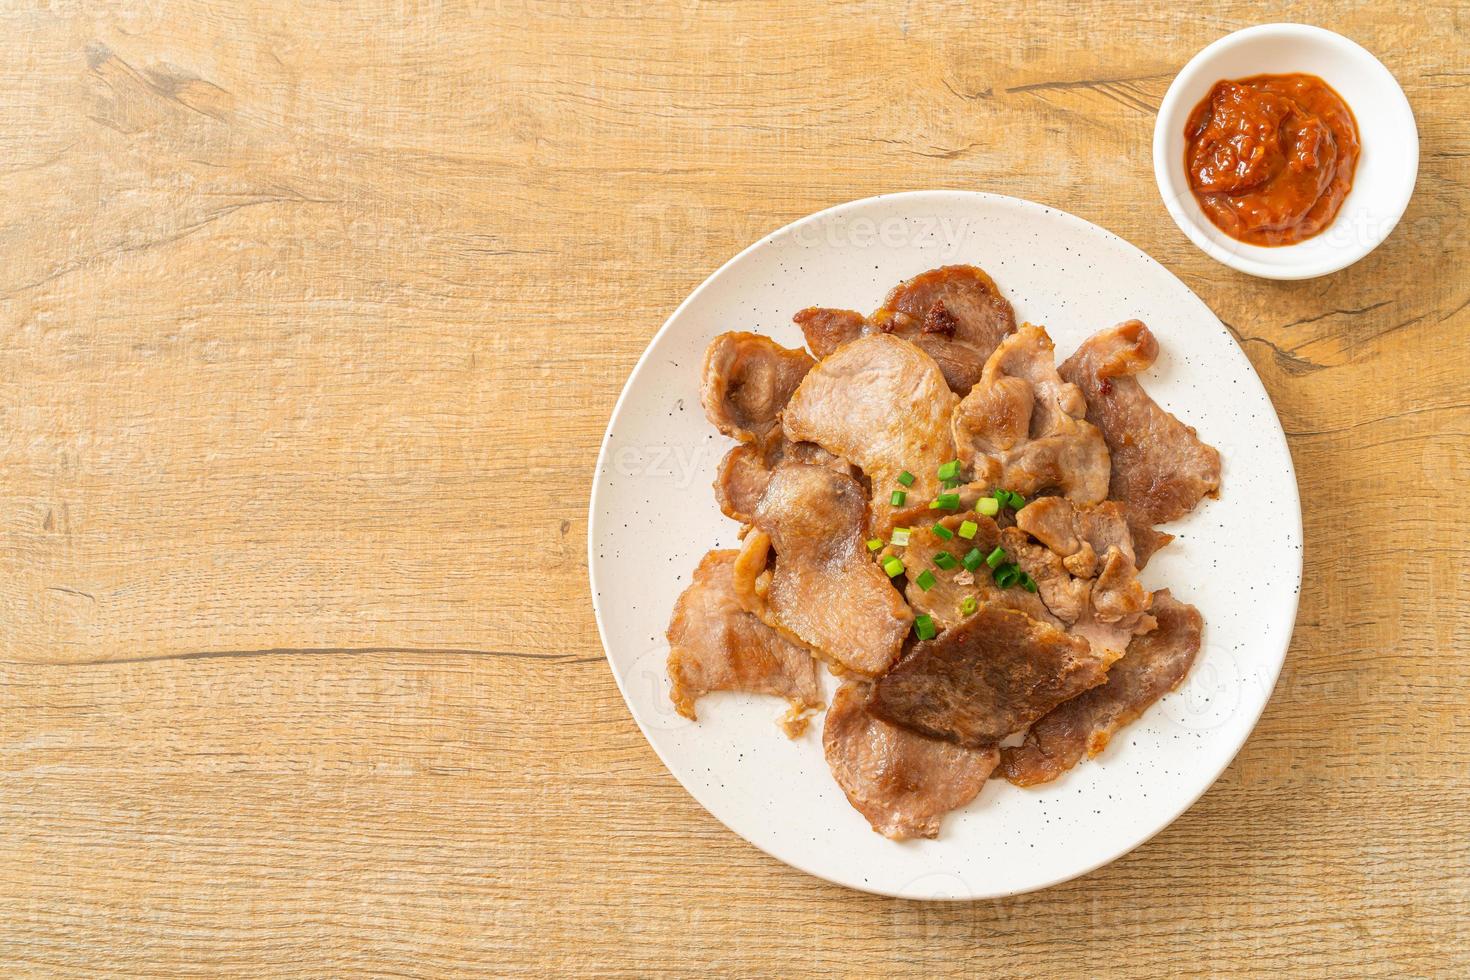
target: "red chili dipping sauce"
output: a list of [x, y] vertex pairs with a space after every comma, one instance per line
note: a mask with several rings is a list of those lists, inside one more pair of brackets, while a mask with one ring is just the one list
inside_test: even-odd
[[1355, 117], [1343, 99], [1321, 78], [1307, 74], [1265, 75], [1219, 81], [1191, 113], [1185, 129], [1185, 166], [1192, 190], [1204, 212], [1217, 227], [1239, 241], [1262, 246], [1290, 245], [1314, 236], [1331, 223], [1352, 186], [1360, 146]]

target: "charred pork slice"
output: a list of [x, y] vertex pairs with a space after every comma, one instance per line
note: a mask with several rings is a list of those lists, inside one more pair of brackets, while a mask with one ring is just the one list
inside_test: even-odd
[[[1100, 429], [1111, 453], [1112, 464], [1109, 496], [1136, 511], [1138, 523], [1150, 525], [1171, 522], [1188, 514], [1204, 496], [1217, 494], [1222, 471], [1218, 451], [1199, 440], [1194, 430], [1163, 409], [1148, 394], [1135, 377], [1154, 363], [1159, 351], [1157, 340], [1143, 323], [1133, 319], [1093, 335], [1060, 367], [1061, 376], [1081, 389], [1087, 399], [1087, 420]], [[1157, 544], [1151, 541], [1147, 543], [1150, 554]]]
[[838, 690], [826, 718], [823, 733], [824, 751], [832, 773], [852, 805], [867, 819], [875, 831], [894, 840], [937, 837], [943, 815], [974, 800], [997, 764], [998, 752], [993, 748], [973, 749], [926, 737], [883, 721], [867, 711], [868, 685], [849, 681]]
[[722, 433], [745, 442], [753, 442], [765, 436], [778, 426], [781, 411], [814, 362], [805, 351], [786, 349], [765, 336], [742, 332], [730, 332], [717, 337], [707, 349], [702, 372], [701, 402], [709, 419]]
[[966, 394], [979, 377], [987, 358], [1004, 337], [1016, 329], [1015, 313], [989, 275], [975, 266], [957, 265], [933, 269], [901, 283], [890, 292], [883, 305], [868, 318], [850, 310], [811, 308], [799, 312], [795, 318], [816, 358], [825, 358], [846, 343], [866, 334], [885, 333], [903, 337], [923, 349], [939, 366], [951, 390], [960, 395]]
[[1012, 733], [1022, 731], [1062, 702], [1104, 682], [1110, 659], [1091, 650], [1087, 641], [1009, 609], [988, 606], [936, 638], [916, 644], [910, 655], [875, 683], [869, 709], [881, 719], [929, 736], [974, 748], [993, 746]]
[[881, 674], [895, 661], [912, 623], [912, 613], [866, 550], [863, 532], [866, 510], [864, 491], [854, 478], [826, 467], [784, 462], [774, 473], [754, 514], [754, 530], [747, 535], [735, 572], [737, 594], [743, 606], [807, 646], [841, 672], [870, 676]]
[[1031, 497], [1043, 490], [1055, 490], [1081, 504], [1099, 503], [1107, 497], [1111, 462], [1103, 434], [1085, 419], [1088, 407], [1079, 388], [1058, 376], [1052, 342], [1043, 328], [1028, 324], [1004, 340], [987, 361], [983, 373], [953, 415], [952, 428], [959, 459], [970, 468], [974, 482], [983, 490], [1001, 487]]
[[890, 498], [898, 476], [907, 469], [918, 478], [908, 492], [915, 500], [929, 500], [939, 491], [938, 467], [954, 456], [948, 421], [957, 401], [931, 357], [907, 341], [879, 333], [850, 342], [825, 359], [805, 377], [785, 408], [782, 419], [787, 440], [811, 442], [859, 467], [872, 486], [871, 517], [875, 534], [887, 530], [894, 507]]
[[1015, 785], [1028, 786], [1051, 781], [1080, 761], [1084, 754], [1094, 757], [1108, 745], [1111, 735], [1140, 716], [1153, 703], [1180, 684], [1193, 663], [1201, 644], [1202, 619], [1195, 608], [1175, 600], [1167, 589], [1155, 593], [1151, 611], [1159, 623], [1156, 631], [1133, 640], [1124, 656], [1110, 668], [1106, 682], [1058, 706], [1031, 727], [1023, 744], [1002, 751], [1002, 767], [1005, 777]]
[[670, 645], [668, 664], [672, 700], [679, 714], [695, 720], [695, 700], [712, 691], [734, 691], [773, 695], [787, 699], [791, 706], [781, 724], [793, 738], [805, 728], [804, 712], [822, 706], [817, 663], [805, 648], [792, 642], [742, 608], [736, 600], [732, 572], [738, 552], [720, 549], [707, 554], [694, 574], [692, 583], [677, 600], [667, 635]]

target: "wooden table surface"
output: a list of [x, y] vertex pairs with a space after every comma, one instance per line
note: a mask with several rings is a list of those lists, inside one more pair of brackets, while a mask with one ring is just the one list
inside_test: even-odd
[[[478, 974], [1167, 973], [1439, 974], [1470, 972], [1470, 506], [1470, 240], [1470, 16], [1463, 4], [1294, 4], [1288, 18], [1340, 29], [1379, 55], [1407, 89], [1423, 140], [1417, 193], [1390, 241], [1345, 273], [1291, 285], [1251, 279], [1213, 263], [1184, 239], [1160, 204], [1149, 161], [1155, 107], [1190, 54], [1235, 27], [1288, 16], [1286, 5], [1222, 2], [1196, 14], [1154, 3], [754, 3], [564, 0], [317, 3], [53, 0], [0, 11], [0, 958], [7, 973]], [[1054, 204], [1118, 232], [1178, 273], [1232, 327], [1274, 398], [1296, 459], [1306, 526], [1305, 580], [1295, 637], [1279, 687], [1255, 734], [1217, 785], [1175, 824], [1128, 857], [1068, 885], [999, 903], [923, 904], [858, 895], [787, 869], [724, 829], [680, 788], [639, 734], [604, 662], [589, 600], [584, 540], [593, 459], [620, 384], [662, 319], [715, 267], [763, 233], [824, 206], [881, 192], [934, 187], [986, 189]]]

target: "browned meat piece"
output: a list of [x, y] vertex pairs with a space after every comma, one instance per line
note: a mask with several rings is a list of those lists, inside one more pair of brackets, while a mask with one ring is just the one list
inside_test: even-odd
[[862, 314], [849, 310], [812, 307], [799, 311], [793, 319], [800, 329], [813, 355], [819, 360], [828, 356], [844, 343], [856, 339], [865, 332], [866, 321]]
[[953, 391], [966, 395], [979, 378], [988, 357], [1008, 334], [1017, 329], [1013, 310], [989, 275], [976, 266], [960, 265], [937, 268], [909, 279], [890, 292], [883, 306], [869, 318], [873, 329], [900, 334], [914, 341], [937, 361]]
[[1175, 600], [1167, 589], [1154, 593], [1152, 609], [1159, 629], [1132, 641], [1122, 659], [1111, 667], [1106, 682], [1058, 706], [1033, 725], [1022, 745], [1002, 750], [1002, 767], [1007, 780], [1024, 787], [1047, 782], [1074, 766], [1083, 756], [1094, 757], [1106, 747], [1112, 734], [1139, 717], [1155, 701], [1178, 686], [1191, 666], [1201, 644], [1202, 619], [1195, 608]]
[[1131, 561], [1135, 559], [1134, 545], [1124, 510], [1120, 504], [1110, 501], [1094, 506], [1078, 506], [1063, 497], [1042, 497], [1031, 502], [1015, 514], [1016, 526], [1038, 540], [1063, 559], [1065, 567], [1074, 575], [1090, 578], [1097, 574], [1100, 558], [1111, 548], [1116, 548]]
[[1109, 660], [1091, 651], [1087, 642], [1016, 611], [989, 606], [931, 640], [919, 642], [905, 659], [875, 683], [869, 709], [880, 718], [930, 736], [975, 748], [991, 747], [1010, 734], [1021, 731], [1062, 702], [1105, 681]]
[[980, 378], [953, 415], [952, 428], [959, 459], [970, 468], [973, 482], [982, 489], [1005, 488], [1031, 497], [1043, 490], [1056, 490], [1078, 503], [1098, 503], [1107, 497], [1110, 468], [1109, 450], [1097, 428], [1084, 419], [1088, 407], [1078, 386], [1063, 382], [1055, 366], [1052, 342], [1043, 328], [1028, 324], [1004, 340], [988, 360]]
[[[747, 535], [736, 569], [736, 589], [742, 605], [768, 623], [812, 649], [837, 670], [870, 676], [881, 674], [894, 662], [913, 621], [911, 611], [866, 551], [862, 532], [866, 509], [863, 490], [854, 478], [825, 467], [785, 462], [775, 472], [754, 514], [754, 530]], [[774, 566], [767, 571], [770, 551], [775, 550]]]
[[785, 349], [762, 335], [732, 331], [717, 337], [707, 350], [703, 366], [701, 400], [709, 419], [722, 433], [743, 441], [755, 441], [778, 427], [781, 411], [814, 362], [805, 351]]
[[1095, 579], [1073, 576], [1058, 555], [1047, 547], [1033, 543], [1020, 528], [1006, 528], [1001, 535], [1001, 543], [1010, 557], [1037, 582], [1041, 600], [1072, 634], [1088, 641], [1094, 653], [1110, 663], [1120, 657], [1134, 636], [1153, 629], [1155, 621], [1147, 614], [1151, 596], [1138, 581], [1135, 567], [1116, 546], [1108, 548]]
[[[1152, 365], [1158, 354], [1158, 343], [1144, 324], [1133, 319], [1093, 335], [1063, 364], [1060, 375], [1080, 388], [1087, 399], [1087, 420], [1100, 429], [1112, 454], [1110, 496], [1137, 511], [1139, 523], [1150, 525], [1177, 520], [1191, 511], [1204, 496], [1218, 494], [1221, 471], [1218, 451], [1200, 441], [1194, 430], [1158, 406], [1134, 377]], [[1150, 554], [1156, 544], [1150, 541]]]
[[823, 744], [829, 766], [852, 806], [860, 812], [878, 833], [895, 840], [937, 837], [943, 815], [972, 801], [978, 794], [998, 761], [996, 748], [972, 749], [925, 737], [875, 718], [865, 707], [868, 696], [867, 684], [848, 682], [838, 689], [824, 723]]
[[668, 664], [672, 700], [679, 714], [695, 720], [695, 700], [712, 691], [737, 691], [786, 697], [791, 705], [781, 724], [793, 738], [806, 728], [805, 712], [822, 706], [817, 663], [805, 648], [788, 640], [740, 606], [735, 596], [732, 572], [738, 552], [720, 549], [707, 554], [694, 574], [692, 583], [677, 600], [667, 634], [670, 645]]
[[[907, 547], [885, 549], [882, 555], [897, 554], [905, 562], [906, 598], [914, 612], [928, 614], [942, 630], [954, 626], [965, 618], [960, 606], [968, 596], [975, 598], [977, 607], [995, 605], [1018, 610], [1036, 619], [1061, 628], [1064, 624], [1050, 613], [1039, 595], [1020, 588], [1001, 589], [995, 583], [990, 569], [983, 565], [974, 574], [961, 567], [946, 570], [934, 565], [934, 557], [943, 551], [958, 559], [974, 548], [987, 555], [1001, 542], [1002, 532], [992, 519], [973, 513], [950, 515], [938, 521], [911, 527]], [[978, 529], [972, 541], [957, 536], [946, 541], [933, 532], [934, 522], [955, 533], [966, 519], [975, 522]], [[926, 570], [935, 578], [934, 585], [925, 591], [915, 580]]]
[[936, 268], [899, 284], [890, 292], [882, 306], [866, 319], [854, 311], [818, 308], [805, 309], [794, 317], [814, 355], [821, 360], [844, 344], [865, 334], [888, 333], [910, 340], [933, 358], [954, 393], [966, 395], [979, 377], [987, 358], [1005, 336], [1016, 329], [1013, 307], [1002, 297], [994, 281], [980, 268], [960, 265]]
[[723, 514], [743, 524], [752, 524], [755, 509], [776, 467], [784, 460], [826, 466], [843, 473], [851, 473], [851, 466], [812, 443], [788, 443], [779, 429], [757, 443], [742, 443], [732, 448], [721, 462], [714, 484], [715, 495]]
[[932, 359], [913, 345], [890, 335], [876, 334], [850, 342], [819, 363], [803, 380], [783, 412], [783, 424], [788, 440], [812, 442], [860, 468], [872, 486], [870, 524], [876, 534], [886, 533], [893, 508], [889, 499], [898, 475], [906, 469], [918, 477], [908, 493], [915, 501], [930, 500], [939, 490], [937, 468], [955, 455], [948, 422], [957, 400]]

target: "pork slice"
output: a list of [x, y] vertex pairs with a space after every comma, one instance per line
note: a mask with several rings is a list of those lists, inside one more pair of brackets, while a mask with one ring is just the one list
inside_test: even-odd
[[1013, 309], [989, 275], [974, 265], [955, 265], [934, 269], [902, 282], [890, 292], [882, 307], [869, 318], [871, 329], [902, 334], [915, 342], [938, 363], [953, 391], [962, 396], [968, 393], [979, 378], [987, 359], [1006, 336], [1017, 328]]
[[1085, 753], [1090, 758], [1103, 751], [1114, 733], [1137, 718], [1160, 697], [1178, 687], [1192, 665], [1201, 644], [1202, 620], [1196, 608], [1175, 600], [1167, 589], [1153, 595], [1152, 611], [1158, 622], [1158, 630], [1133, 640], [1124, 656], [1110, 668], [1106, 682], [1058, 706], [1033, 725], [1021, 745], [1002, 750], [1002, 768], [1006, 778], [1018, 786], [1029, 786], [1051, 781], [1080, 761]]
[[1003, 488], [1031, 496], [1052, 489], [1079, 503], [1096, 503], [1106, 499], [1110, 469], [1109, 451], [1099, 430], [1085, 420], [1087, 407], [1079, 387], [1063, 381], [1056, 371], [1053, 344], [1043, 328], [1029, 324], [1004, 339], [987, 361], [981, 377], [953, 413], [952, 431], [959, 458], [968, 467], [971, 480], [982, 489]]
[[894, 507], [889, 499], [899, 474], [908, 469], [917, 479], [907, 493], [915, 500], [929, 500], [939, 491], [937, 468], [955, 455], [948, 422], [957, 400], [932, 359], [912, 344], [890, 335], [874, 334], [849, 342], [819, 363], [803, 380], [784, 409], [783, 426], [787, 440], [811, 442], [857, 466], [868, 479], [872, 489], [869, 522], [875, 534], [883, 535], [889, 528]]
[[926, 737], [877, 718], [866, 709], [870, 689], [866, 683], [848, 682], [839, 687], [827, 715], [823, 732], [824, 751], [832, 773], [851, 803], [880, 835], [896, 840], [938, 837], [942, 815], [973, 801], [996, 766], [999, 754], [995, 748], [973, 749]]
[[721, 462], [714, 483], [716, 499], [724, 515], [743, 524], [752, 524], [755, 509], [778, 465], [787, 460], [825, 466], [844, 473], [852, 473], [851, 467], [843, 460], [810, 443], [788, 443], [779, 428], [757, 442], [738, 444], [729, 451]]
[[854, 478], [824, 466], [784, 462], [773, 474], [753, 516], [754, 529], [746, 538], [736, 568], [736, 590], [742, 605], [771, 625], [809, 648], [840, 672], [876, 677], [895, 661], [912, 623], [912, 613], [865, 548], [863, 530], [866, 507], [862, 488]]
[[670, 649], [667, 666], [671, 684], [671, 698], [679, 714], [696, 720], [695, 701], [714, 690], [774, 695], [786, 699], [791, 706], [780, 724], [794, 738], [806, 728], [805, 713], [822, 705], [817, 663], [806, 648], [789, 640], [742, 608], [735, 596], [733, 572], [738, 552], [731, 550], [709, 551], [696, 570], [690, 585], [677, 600], [667, 633]]
[[829, 356], [842, 345], [864, 335], [882, 333], [901, 337], [917, 345], [935, 361], [951, 390], [960, 395], [967, 394], [981, 374], [987, 358], [1005, 336], [1016, 329], [1015, 313], [990, 276], [976, 266], [956, 265], [933, 269], [903, 282], [890, 291], [882, 306], [866, 318], [854, 311], [813, 307], [800, 311], [794, 319], [802, 331], [812, 352], [819, 359]]
[[991, 747], [1010, 734], [1022, 731], [1058, 704], [1105, 681], [1108, 661], [1091, 650], [1087, 642], [1014, 610], [989, 605], [956, 626], [914, 646], [910, 654], [874, 684], [869, 710], [880, 718], [928, 736], [975, 748]]
[[[1159, 344], [1145, 325], [1137, 320], [1130, 320], [1093, 335], [1062, 365], [1060, 375], [1083, 390], [1087, 403], [1087, 419], [1101, 431], [1111, 453], [1110, 496], [1137, 512], [1136, 522], [1150, 526], [1177, 520], [1190, 512], [1205, 495], [1218, 495], [1221, 473], [1219, 453], [1198, 439], [1195, 430], [1158, 406], [1135, 377], [1155, 362]], [[1158, 543], [1149, 541], [1151, 554]]]
[[799, 311], [792, 319], [801, 330], [811, 352], [819, 360], [828, 356], [844, 343], [856, 339], [865, 332], [866, 321], [863, 315], [851, 310], [811, 307]]
[[1130, 561], [1137, 561], [1133, 539], [1124, 507], [1113, 500], [1090, 506], [1080, 506], [1063, 497], [1042, 497], [1031, 502], [1015, 514], [1016, 526], [1039, 541], [1062, 558], [1067, 569], [1073, 574], [1089, 578], [1096, 575], [1103, 555], [1114, 547]]
[[781, 411], [815, 361], [804, 351], [787, 349], [764, 336], [745, 332], [729, 332], [718, 336], [707, 349], [702, 371], [701, 402], [710, 421], [723, 433], [744, 442], [757, 441], [778, 427]]

